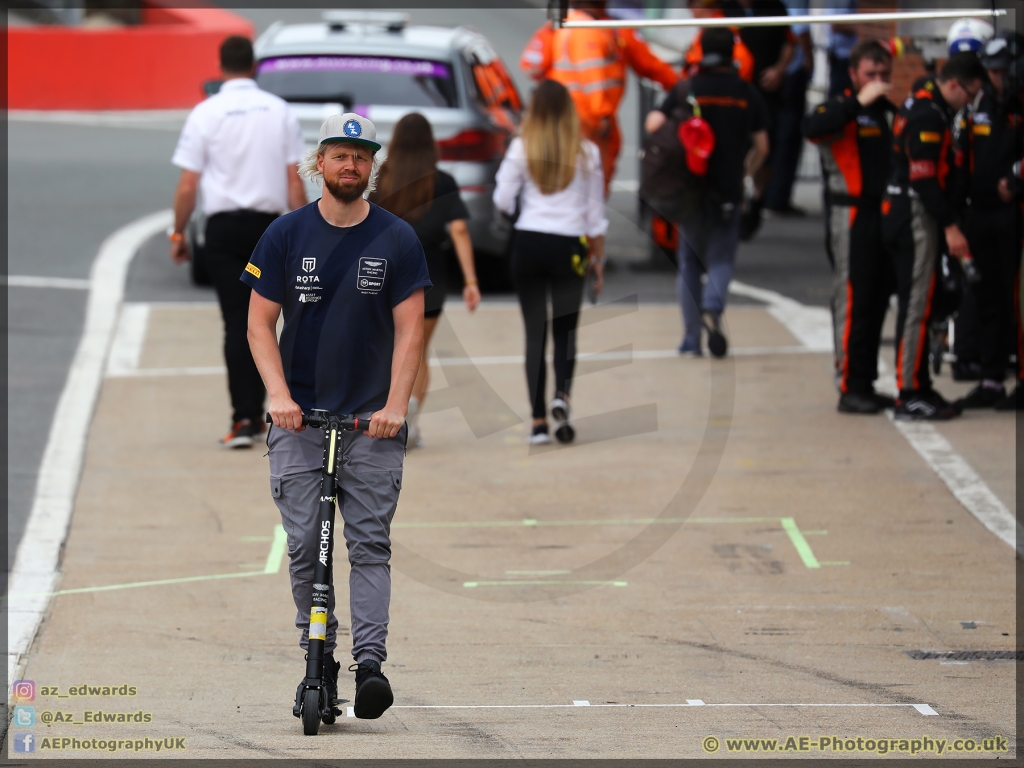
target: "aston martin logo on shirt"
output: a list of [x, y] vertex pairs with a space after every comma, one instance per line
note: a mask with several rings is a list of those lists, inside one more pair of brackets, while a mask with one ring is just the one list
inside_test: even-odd
[[386, 278], [387, 261], [383, 259], [372, 259], [364, 257], [359, 259], [357, 274], [357, 289], [364, 293], [379, 293], [383, 286]]

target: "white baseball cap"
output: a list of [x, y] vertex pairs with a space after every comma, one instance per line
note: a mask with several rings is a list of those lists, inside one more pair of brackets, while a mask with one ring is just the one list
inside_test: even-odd
[[375, 125], [366, 118], [354, 113], [331, 115], [323, 124], [319, 134], [319, 145], [328, 142], [350, 142], [369, 147], [375, 152], [381, 149], [381, 145], [375, 141], [376, 135]]

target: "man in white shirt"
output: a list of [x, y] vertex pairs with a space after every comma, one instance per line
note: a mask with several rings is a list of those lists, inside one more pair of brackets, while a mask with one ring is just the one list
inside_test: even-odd
[[270, 223], [282, 213], [306, 205], [305, 190], [296, 170], [304, 150], [299, 121], [285, 101], [258, 88], [252, 77], [255, 69], [252, 43], [246, 38], [232, 35], [220, 48], [220, 62], [224, 82], [219, 93], [196, 106], [188, 117], [171, 162], [183, 170], [174, 199], [174, 227], [169, 233], [172, 260], [180, 264], [190, 259], [183, 232], [196, 204], [197, 189], [201, 189], [203, 210], [206, 217], [206, 264], [218, 296], [225, 328], [224, 347], [233, 412], [231, 430], [220, 442], [226, 448], [248, 448], [263, 430], [265, 388], [250, 351], [247, 336], [248, 311], [251, 289], [239, 279], [256, 245]]

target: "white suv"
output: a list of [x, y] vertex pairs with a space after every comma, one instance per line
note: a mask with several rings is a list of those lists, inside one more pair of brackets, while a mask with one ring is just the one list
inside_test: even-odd
[[[512, 80], [491, 44], [475, 30], [408, 25], [405, 13], [325, 11], [322, 23], [285, 25], [278, 21], [259, 37], [254, 46], [257, 61], [256, 82], [263, 89], [288, 101], [298, 116], [307, 146], [315, 146], [321, 124], [329, 115], [350, 110], [368, 117], [375, 125], [383, 157], [397, 120], [411, 112], [420, 112], [430, 121], [440, 149], [441, 168], [454, 176], [471, 216], [468, 223], [482, 274], [507, 271], [507, 227], [492, 227], [494, 212], [491, 198], [496, 170], [520, 118], [521, 100]], [[306, 189], [311, 200], [320, 196], [319, 186]]]

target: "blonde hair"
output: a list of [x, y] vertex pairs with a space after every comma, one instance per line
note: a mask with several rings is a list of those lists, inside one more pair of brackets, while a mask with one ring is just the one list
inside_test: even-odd
[[[305, 153], [298, 166], [299, 176], [321, 185], [323, 181], [322, 173], [318, 170], [318, 158], [323, 155], [328, 143], [322, 143]], [[380, 164], [377, 154], [373, 152], [372, 159], [372, 164], [370, 177], [366, 192], [371, 193], [375, 191], [377, 179], [380, 169]]]
[[528, 112], [521, 125], [520, 132], [526, 156], [529, 175], [542, 194], [552, 194], [568, 187], [575, 175], [578, 159], [583, 151], [583, 141], [579, 118], [568, 90], [561, 84], [552, 80], [544, 80], [538, 86], [532, 96]]

